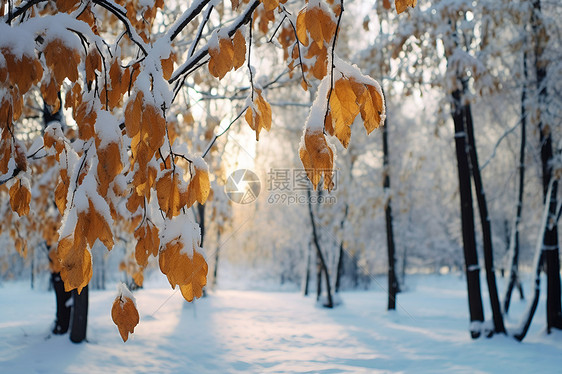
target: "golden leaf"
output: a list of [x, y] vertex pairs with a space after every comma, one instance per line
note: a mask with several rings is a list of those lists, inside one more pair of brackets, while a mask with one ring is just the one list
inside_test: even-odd
[[180, 195], [181, 194], [180, 187], [181, 182], [179, 176], [171, 170], [168, 170], [156, 183], [156, 188], [158, 201], [160, 208], [169, 220], [175, 216], [179, 215], [182, 205], [183, 207]]
[[101, 71], [101, 67], [102, 63], [100, 54], [95, 47], [87, 55], [85, 61], [86, 82], [89, 84], [95, 79], [95, 70]]
[[308, 37], [306, 21], [306, 15], [307, 11], [306, 6], [303, 10], [302, 8], [297, 17], [296, 28], [298, 41], [305, 46], [309, 46], [309, 41]]
[[205, 203], [209, 195], [210, 189], [210, 185], [208, 172], [205, 170], [195, 168], [195, 173], [192, 178], [188, 186], [187, 191], [187, 201], [186, 206], [190, 207], [197, 201], [201, 204]]
[[233, 61], [233, 66], [236, 71], [239, 68], [244, 64], [246, 56], [246, 41], [239, 28], [235, 34], [233, 38], [233, 48], [234, 52]]
[[256, 131], [256, 140], [259, 140], [259, 134], [262, 128], [266, 129], [268, 132], [271, 128], [272, 118], [272, 113], [270, 105], [266, 102], [261, 93], [262, 92], [260, 89], [256, 89], [255, 92], [254, 104], [254, 108], [250, 107], [249, 106], [245, 114], [245, 118], [247, 122], [252, 130]]
[[333, 164], [334, 156], [331, 148], [327, 143], [325, 136], [321, 131], [312, 131], [308, 128], [304, 135], [304, 142], [299, 150], [299, 155], [309, 178], [315, 188], [316, 188], [323, 174], [324, 177], [324, 187], [330, 191], [334, 187], [333, 178]]
[[269, 11], [276, 9], [279, 5], [279, 0], [260, 0], [264, 7], [266, 12]]
[[123, 165], [121, 161], [120, 149], [118, 144], [114, 142], [107, 144], [107, 146], [101, 149], [97, 148], [98, 161], [97, 174], [99, 184], [98, 189], [100, 195], [105, 196], [109, 187], [109, 185], [122, 170], [123, 169]]
[[336, 81], [332, 92], [330, 96], [330, 112], [335, 123], [334, 134], [345, 148], [348, 146], [351, 134], [351, 126], [356, 117], [359, 113], [359, 107], [356, 103], [356, 96], [348, 79], [343, 78]]
[[20, 237], [19, 237], [15, 239], [14, 246], [16, 250], [20, 255], [22, 257], [25, 259], [27, 256], [28, 250], [27, 241], [24, 239]]
[[11, 209], [15, 212], [20, 216], [28, 215], [30, 207], [31, 194], [29, 190], [26, 186], [22, 184], [21, 180], [18, 179], [11, 187], [9, 191]]
[[66, 207], [66, 200], [69, 187], [70, 183], [70, 179], [69, 179], [67, 169], [60, 169], [60, 179], [55, 191], [55, 202], [60, 214], [63, 215]]
[[232, 40], [229, 38], [219, 38], [219, 48], [210, 48], [209, 51], [210, 59], [208, 65], [209, 72], [214, 76], [221, 79], [226, 75], [226, 73], [232, 69], [234, 60], [234, 48]]
[[202, 291], [207, 282], [207, 278], [208, 266], [203, 256], [194, 250], [193, 256], [192, 267], [192, 274], [188, 283], [179, 286], [183, 297], [189, 302], [193, 301], [194, 298], [200, 298], [202, 295]]
[[134, 235], [138, 242], [135, 248], [135, 258], [138, 265], [143, 267], [147, 266], [148, 262], [148, 257], [152, 254], [153, 256], [157, 256], [160, 244], [160, 240], [158, 235], [158, 231], [157, 227], [152, 224], [148, 221], [144, 222], [146, 223], [138, 227], [135, 231]]
[[143, 137], [146, 137], [146, 142], [152, 152], [149, 156], [150, 159], [152, 156], [164, 143], [166, 131], [166, 124], [165, 120], [161, 114], [161, 110], [152, 105], [146, 105], [142, 111], [141, 128], [142, 126]]
[[173, 72], [175, 56], [171, 52], [169, 57], [165, 59], [162, 59], [161, 62], [162, 70], [164, 79], [166, 80], [170, 79], [171, 76]]
[[141, 116], [143, 104], [143, 92], [139, 91], [138, 93], [130, 98], [127, 104], [125, 111], [125, 124], [127, 135], [131, 138], [138, 134], [140, 127]]
[[417, 3], [417, 0], [395, 0], [395, 4], [398, 15], [399, 14], [403, 12], [409, 7], [415, 7]]
[[159, 263], [161, 271], [167, 276], [170, 284], [173, 289], [178, 284], [186, 301], [192, 301], [194, 297], [200, 297], [202, 293], [202, 289], [206, 284], [207, 280], [206, 277], [208, 270], [208, 266], [204, 258], [201, 254], [194, 250], [192, 259], [186, 254], [181, 252], [183, 248], [183, 243], [177, 239], [166, 244], [159, 255]]
[[82, 234], [84, 227], [87, 223], [84, 215], [79, 215], [78, 218], [74, 236], [68, 236], [60, 240], [57, 249], [57, 256], [60, 262], [61, 268], [61, 277], [64, 283], [65, 289], [67, 292], [73, 289], [77, 289], [78, 293], [88, 284], [92, 276], [92, 261], [90, 252], [87, 248], [86, 239]]
[[113, 304], [111, 312], [112, 318], [114, 322], [117, 326], [120, 334], [125, 343], [128, 339], [129, 333], [134, 333], [134, 328], [138, 325], [140, 318], [134, 302], [128, 297], [121, 295], [116, 297]]
[[93, 248], [94, 243], [98, 239], [103, 243], [108, 250], [112, 250], [114, 243], [111, 228], [105, 218], [95, 208], [91, 200], [89, 200], [89, 209], [87, 213], [86, 219], [88, 223], [84, 228], [84, 233], [86, 236], [90, 248]]

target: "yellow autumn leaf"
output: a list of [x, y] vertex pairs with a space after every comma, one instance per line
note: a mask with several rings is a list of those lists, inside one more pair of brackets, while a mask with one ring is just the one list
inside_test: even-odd
[[232, 40], [229, 38], [219, 38], [219, 44], [218, 48], [210, 48], [209, 51], [210, 59], [208, 65], [209, 72], [214, 76], [221, 79], [232, 69], [234, 61], [234, 48]]
[[350, 141], [351, 131], [350, 127], [359, 113], [359, 107], [356, 102], [356, 97], [349, 80], [345, 78], [342, 78], [335, 81], [334, 88], [330, 96], [330, 111], [335, 125], [334, 128], [334, 134], [340, 141], [346, 149]]
[[253, 103], [253, 108], [249, 106], [245, 114], [245, 118], [250, 127], [256, 132], [256, 140], [259, 140], [259, 134], [262, 128], [268, 131], [271, 129], [272, 117], [272, 113], [270, 105], [265, 100], [262, 95], [262, 91], [259, 89], [255, 89], [255, 97]]
[[125, 126], [127, 134], [131, 139], [138, 134], [140, 127], [141, 116], [143, 104], [143, 92], [139, 91], [138, 93], [130, 98], [127, 104], [125, 111]]
[[304, 141], [299, 150], [299, 155], [309, 178], [315, 189], [319, 183], [322, 176], [324, 177], [324, 187], [330, 191], [334, 187], [333, 178], [333, 167], [334, 157], [332, 148], [328, 144], [324, 135], [321, 131], [314, 131], [307, 129], [304, 135]]
[[205, 203], [209, 195], [210, 190], [210, 186], [209, 175], [207, 170], [199, 169], [195, 166], [195, 172], [189, 184], [187, 189], [186, 204], [187, 207], [191, 207], [197, 200], [201, 204]]
[[158, 201], [160, 208], [164, 213], [166, 217], [170, 219], [179, 214], [182, 204], [180, 185], [181, 182], [179, 176], [171, 170], [168, 170], [156, 183], [156, 189]]
[[306, 19], [307, 8], [306, 7], [302, 9], [301, 9], [297, 17], [296, 27], [297, 37], [300, 43], [304, 45], [304, 46], [308, 46], [309, 42], [307, 30]]
[[60, 240], [57, 249], [57, 258], [59, 259], [61, 267], [61, 277], [64, 283], [65, 289], [67, 292], [73, 289], [77, 289], [78, 293], [81, 293], [82, 289], [88, 284], [92, 276], [92, 260], [90, 252], [87, 248], [87, 242], [84, 234], [85, 230], [84, 226], [88, 224], [84, 213], [83, 217], [79, 214], [74, 235], [66, 237]]
[[235, 34], [233, 38], [233, 49], [234, 53], [233, 60], [233, 66], [236, 71], [239, 68], [244, 64], [246, 57], [246, 41], [239, 28]]
[[123, 166], [120, 153], [119, 144], [112, 142], [105, 147], [96, 149], [98, 157], [97, 175], [99, 184], [98, 189], [100, 195], [105, 196], [109, 187], [109, 185], [122, 170]]
[[86, 219], [88, 223], [85, 229], [84, 233], [86, 236], [90, 248], [93, 248], [94, 243], [98, 239], [103, 243], [108, 250], [112, 250], [114, 243], [111, 228], [106, 220], [103, 215], [98, 212], [95, 208], [91, 200], [89, 200], [89, 209], [86, 214]]
[[415, 7], [417, 3], [417, 0], [395, 0], [395, 4], [398, 15], [399, 14], [403, 12], [409, 7]]
[[117, 326], [120, 334], [125, 343], [128, 339], [129, 333], [134, 333], [134, 328], [138, 325], [140, 318], [135, 304], [131, 298], [123, 295], [120, 295], [114, 300], [111, 312], [112, 318], [114, 322]]
[[139, 266], [145, 267], [148, 263], [148, 259], [150, 255], [157, 256], [160, 244], [160, 240], [158, 235], [158, 231], [157, 227], [152, 224], [147, 220], [145, 223], [136, 229], [134, 235], [137, 242], [135, 249], [135, 258]]
[[186, 284], [180, 285], [180, 289], [183, 297], [189, 302], [193, 301], [194, 298], [200, 298], [202, 295], [202, 291], [207, 282], [207, 278], [208, 266], [203, 256], [199, 252], [194, 251], [193, 255], [192, 266], [192, 272], [191, 276]]
[[31, 194], [28, 188], [18, 179], [11, 187], [9, 191], [11, 209], [15, 212], [20, 216], [24, 216], [28, 214], [30, 209]]

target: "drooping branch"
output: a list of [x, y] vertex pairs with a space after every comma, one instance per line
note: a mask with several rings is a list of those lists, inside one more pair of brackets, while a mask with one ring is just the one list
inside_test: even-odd
[[192, 56], [199, 41], [200, 41], [203, 31], [204, 28], [208, 21], [210, 17], [210, 14], [214, 7], [213, 5], [210, 5], [208, 9], [206, 11], [203, 16], [203, 20], [199, 26], [195, 40], [193, 42], [190, 47], [188, 54], [188, 58]]
[[[194, 2], [190, 8], [188, 8], [175, 24], [174, 24], [168, 32], [167, 35], [170, 41], [173, 41], [186, 26], [196, 17], [211, 0], [202, 0], [199, 2]], [[208, 19], [208, 16], [213, 7], [212, 4], [206, 13], [206, 19]], [[206, 20], [200, 24], [203, 25], [206, 23]], [[197, 37], [194, 43], [195, 45], [198, 39]], [[197, 36], [200, 37], [200, 35]]]
[[335, 65], [334, 61], [335, 51], [335, 47], [340, 25], [341, 20], [344, 9], [343, 0], [340, 0], [340, 12], [338, 16], [336, 27], [334, 35], [334, 39], [331, 47], [330, 60], [329, 58], [330, 64], [330, 87], [327, 98], [327, 104], [325, 113], [324, 124], [326, 121], [330, 108], [330, 100], [334, 86], [334, 73]]
[[[198, 64], [201, 60], [209, 54], [209, 47], [206, 45], [186, 61], [174, 71], [171, 77], [168, 81], [171, 85], [173, 83], [192, 70], [192, 68]], [[249, 22], [255, 9], [262, 3], [258, 0], [253, 0], [246, 9], [245, 12], [238, 17], [233, 24], [226, 28], [228, 36], [232, 37], [238, 29]]]
[[30, 0], [28, 1], [17, 8], [13, 10], [11, 10], [5, 18], [5, 22], [9, 24], [16, 18], [23, 14], [33, 6], [38, 4], [41, 2], [46, 1], [48, 0]]
[[93, 3], [102, 7], [111, 13], [122, 22], [126, 30], [128, 35], [132, 42], [136, 44], [141, 50], [145, 56], [148, 55], [148, 47], [137, 33], [135, 29], [131, 24], [128, 19], [126, 13], [121, 10], [119, 6], [110, 1], [106, 0], [92, 0], [92, 4]]

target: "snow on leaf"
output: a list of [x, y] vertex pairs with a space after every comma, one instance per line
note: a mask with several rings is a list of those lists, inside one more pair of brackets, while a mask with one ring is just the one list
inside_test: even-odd
[[98, 238], [103, 243], [108, 250], [112, 250], [114, 243], [111, 228], [105, 218], [95, 207], [91, 199], [89, 201], [89, 208], [85, 218], [87, 223], [83, 232], [86, 236], [90, 248], [93, 248], [94, 243]]
[[209, 72], [214, 76], [221, 79], [233, 68], [234, 60], [234, 48], [233, 41], [229, 37], [223, 38], [218, 37], [214, 33], [214, 37], [218, 38], [218, 46], [213, 45], [209, 50], [210, 59], [208, 65]]
[[194, 297], [201, 297], [202, 293], [202, 288], [206, 285], [208, 266], [202, 254], [194, 250], [191, 258], [182, 251], [184, 242], [178, 238], [166, 244], [160, 252], [159, 257], [159, 265], [161, 270], [168, 278], [169, 282], [173, 289], [178, 284], [186, 301], [192, 301]]
[[256, 88], [254, 93], [255, 95], [254, 101], [249, 106], [245, 114], [245, 118], [250, 127], [256, 132], [256, 140], [259, 140], [259, 134], [262, 128], [266, 129], [268, 132], [271, 128], [272, 118], [272, 113], [270, 105], [267, 102], [262, 95], [262, 91], [260, 89]]

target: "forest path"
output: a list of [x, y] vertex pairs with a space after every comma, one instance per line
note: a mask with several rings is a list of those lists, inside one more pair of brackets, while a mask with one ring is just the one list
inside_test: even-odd
[[[402, 372], [411, 373], [508, 373], [559, 372], [562, 353], [562, 334], [544, 335], [544, 309], [542, 302], [528, 340], [521, 344], [506, 336], [471, 341], [467, 329], [466, 295], [463, 280], [457, 277], [418, 276], [410, 279], [410, 291], [398, 295], [399, 308], [394, 312], [385, 312], [386, 300], [383, 290], [348, 292], [342, 294], [343, 304], [332, 310], [316, 306], [313, 296], [306, 298], [297, 293], [238, 290], [218, 290], [193, 304], [185, 303], [180, 294], [158, 283], [135, 292], [141, 319], [134, 333], [126, 343], [122, 342], [110, 315], [111, 304], [115, 295], [114, 290], [90, 292], [89, 343], [77, 345], [70, 343], [67, 336], [50, 336], [48, 328], [54, 315], [54, 296], [51, 292], [30, 290], [26, 283], [3, 283], [0, 287], [0, 373], [249, 373], [278, 372], [351, 373]], [[516, 317], [523, 310], [524, 304], [515, 299], [512, 312]]]

